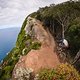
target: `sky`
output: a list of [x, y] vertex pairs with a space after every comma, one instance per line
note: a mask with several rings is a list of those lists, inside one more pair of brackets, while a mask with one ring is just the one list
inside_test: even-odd
[[27, 15], [28, 15], [33, 12], [38, 10], [40, 6], [41, 7], [48, 6], [53, 3], [56, 4], [67, 1], [68, 0], [0, 0], [0, 29], [4, 28], [15, 27], [21, 27], [23, 22]]

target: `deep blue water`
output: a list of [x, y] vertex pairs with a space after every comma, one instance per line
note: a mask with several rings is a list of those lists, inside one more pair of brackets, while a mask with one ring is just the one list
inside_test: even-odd
[[0, 29], [0, 61], [4, 58], [9, 51], [15, 46], [15, 43], [17, 39], [18, 33], [19, 35], [20, 28], [16, 27], [17, 28], [12, 28]]

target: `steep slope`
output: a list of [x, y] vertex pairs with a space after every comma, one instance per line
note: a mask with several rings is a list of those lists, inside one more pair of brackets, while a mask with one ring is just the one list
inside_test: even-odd
[[[41, 68], [55, 68], [58, 64], [59, 66], [60, 62], [58, 56], [56, 54], [56, 46], [57, 41], [61, 40], [62, 38], [62, 26], [64, 26], [65, 33], [65, 37], [69, 42], [69, 49], [66, 49], [63, 53], [67, 55], [68, 58], [69, 56], [71, 57], [67, 59], [70, 60], [68, 61], [73, 60], [73, 59], [78, 51], [79, 51], [80, 47], [80, 13], [80, 3], [79, 1], [75, 2], [74, 1], [70, 1], [56, 5], [51, 5], [50, 7], [40, 8], [38, 11], [31, 14], [26, 18], [23, 24], [20, 32], [17, 39], [15, 47], [11, 50], [9, 54], [4, 58], [2, 64], [0, 66], [0, 79], [3, 80], [8, 80], [12, 78], [12, 72], [13, 74], [13, 80], [14, 80], [15, 77], [22, 78], [21, 76], [25, 77], [29, 77], [31, 75], [28, 73], [35, 72], [35, 73]], [[71, 75], [73, 71], [71, 70], [70, 75]], [[78, 80], [80, 79], [75, 79], [74, 77], [74, 80]], [[78, 68], [80, 65], [80, 64], [78, 64]], [[62, 71], [64, 68], [63, 66], [63, 68]], [[70, 69], [72, 69], [71, 67]], [[29, 76], [26, 76], [27, 75]], [[61, 78], [61, 75], [60, 76]]]
[[[62, 32], [62, 27], [64, 27], [64, 35], [65, 35], [64, 37], [69, 41], [70, 47], [70, 53], [73, 58], [79, 50], [80, 48], [80, 44], [79, 46], [80, 42], [79, 43], [80, 39], [80, 36], [79, 38], [80, 32], [79, 34], [80, 30], [79, 32], [80, 26], [79, 28], [80, 24], [80, 1], [68, 1], [57, 5], [52, 5], [48, 7], [49, 6], [43, 7], [45, 8], [41, 8], [36, 12], [33, 13], [29, 16], [31, 16], [38, 19], [38, 20], [42, 21], [44, 25], [48, 27], [48, 29], [55, 38], [60, 40], [61, 38], [62, 40], [62, 34], [63, 30]], [[46, 27], [45, 28], [46, 30]]]
[[[27, 31], [28, 33], [26, 34], [29, 34], [29, 28], [32, 27], [31, 29], [32, 29], [33, 34], [32, 34], [36, 40], [37, 41], [41, 43], [41, 48], [38, 50], [32, 50], [25, 56], [21, 57], [15, 68], [13, 73], [15, 76], [14, 77], [18, 76], [15, 74], [17, 73], [16, 70], [20, 68], [18, 67], [26, 68], [24, 69], [29, 68], [27, 69], [32, 68], [34, 72], [38, 72], [41, 68], [54, 68], [58, 65], [60, 64], [59, 60], [55, 51], [55, 42], [51, 35], [48, 31], [45, 30], [40, 21], [36, 20], [37, 19], [31, 18], [29, 17], [27, 20], [29, 24], [26, 25]], [[29, 20], [30, 18], [30, 22]]]
[[[63, 27], [64, 29], [64, 37], [69, 43], [69, 48], [62, 53], [65, 53], [66, 54], [66, 58], [67, 57], [69, 62], [72, 63], [77, 53], [79, 52], [80, 48], [80, 1], [69, 1], [56, 5], [52, 4], [52, 5], [48, 7], [49, 6], [43, 7], [45, 8], [40, 8], [38, 11], [31, 14], [29, 15], [31, 16], [38, 19], [38, 20], [42, 21], [44, 26], [48, 26], [47, 27], [50, 32], [54, 37], [56, 41], [58, 41], [62, 40], [63, 36]], [[78, 64], [80, 61], [78, 58], [77, 60], [79, 61], [76, 61], [77, 65], [75, 64], [74, 64], [79, 71], [80, 64]], [[78, 57], [80, 55], [79, 53]], [[46, 27], [45, 28], [46, 30]]]

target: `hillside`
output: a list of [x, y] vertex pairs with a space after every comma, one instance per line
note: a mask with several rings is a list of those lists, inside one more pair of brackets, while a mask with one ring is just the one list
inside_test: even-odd
[[[38, 73], [41, 70], [39, 69], [44, 69], [43, 71], [39, 73], [39, 80], [61, 80], [61, 79], [66, 80], [80, 80], [80, 76], [76, 70], [75, 71], [74, 67], [79, 71], [79, 65], [80, 67], [79, 61], [80, 53], [79, 55], [80, 45], [80, 3], [79, 1], [75, 2], [73, 1], [70, 1], [56, 5], [53, 4], [48, 7], [48, 6], [41, 8], [36, 12], [32, 13], [33, 14], [28, 15], [23, 23], [22, 27], [17, 39], [15, 47], [11, 50], [9, 54], [4, 58], [2, 63], [0, 66], [0, 79], [3, 80], [11, 80], [9, 79], [18, 80], [27, 80], [25, 79], [32, 80], [38, 80], [34, 78], [34, 74]], [[58, 41], [59, 41], [64, 38], [67, 39], [69, 43], [69, 48], [65, 49], [66, 50], [60, 49], [63, 50], [59, 52]], [[64, 63], [66, 62], [70, 64], [72, 64], [73, 60], [76, 63], [72, 66], [74, 66], [73, 68], [71, 65], [65, 64], [60, 65], [62, 66], [56, 67], [61, 64], [59, 63]], [[77, 60], [76, 57], [75, 57], [77, 54]], [[63, 31], [64, 29], [64, 33], [63, 35]], [[75, 60], [76, 58], [76, 62]], [[45, 69], [46, 67], [46, 71]]]
[[[26, 24], [26, 29], [27, 31], [25, 32], [29, 31], [29, 28], [32, 27], [32, 29], [30, 30], [32, 33], [31, 37], [31, 39], [33, 35], [34, 36], [33, 43], [35, 42], [39, 42], [41, 45], [41, 47], [37, 50], [33, 50], [33, 49], [26, 55], [21, 57], [21, 59], [19, 59], [19, 61], [14, 69], [13, 74], [14, 78], [15, 76], [16, 78], [17, 74], [16, 70], [20, 68], [24, 68], [22, 67], [27, 68], [31, 68], [35, 71], [33, 72], [36, 73], [42, 68], [55, 68], [58, 64], [59, 66], [60, 62], [58, 58], [54, 49], [55, 49], [55, 42], [50, 33], [45, 30], [40, 22], [40, 21], [37, 20], [33, 18], [29, 17], [27, 20], [29, 21], [27, 25]], [[28, 32], [27, 34], [30, 35], [31, 33]], [[31, 26], [32, 25], [34, 26]]]

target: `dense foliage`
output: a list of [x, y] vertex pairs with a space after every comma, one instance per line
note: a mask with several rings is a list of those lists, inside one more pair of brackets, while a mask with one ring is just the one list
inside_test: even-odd
[[[30, 16], [34, 17], [42, 21], [43, 23], [44, 26], [45, 24], [45, 29], [48, 28], [50, 30], [51, 34], [55, 36], [56, 39], [62, 39], [62, 29], [63, 31], [62, 27], [64, 27], [64, 32], [65, 32], [64, 36], [69, 42], [70, 51], [69, 49], [71, 56], [72, 56], [74, 57], [79, 50], [80, 48], [80, 1], [69, 1], [56, 5], [53, 4], [48, 7], [49, 6], [43, 7], [45, 8], [41, 8], [36, 12], [32, 13]], [[74, 30], [74, 31], [71, 30], [75, 29]]]
[[[68, 40], [71, 45], [70, 46], [72, 53], [78, 52], [80, 48], [80, 44], [79, 46], [80, 42], [80, 17], [79, 17], [75, 19], [74, 20], [70, 25], [70, 27], [68, 31], [67, 32], [66, 36]], [[73, 55], [75, 55], [74, 53]]]
[[20, 32], [17, 39], [16, 44], [16, 45], [4, 59], [2, 65], [1, 63], [0, 75], [0, 79], [3, 80], [7, 80], [11, 79], [12, 75], [12, 72], [15, 66], [15, 65], [18, 61], [20, 57], [20, 56], [27, 55], [28, 52], [32, 49], [34, 49], [35, 50], [40, 48], [41, 44], [42, 43], [37, 42], [33, 42], [33, 38], [32, 40], [31, 36], [27, 35], [25, 31], [25, 27], [27, 24], [27, 18], [26, 18], [23, 24]]
[[59, 65], [56, 69], [42, 69], [39, 73], [39, 80], [80, 80], [80, 76], [73, 66], [70, 66], [72, 65], [65, 63], [67, 64], [63, 64]]
[[[64, 25], [65, 34], [65, 38], [69, 41], [70, 49], [69, 48], [70, 52], [70, 53], [72, 56], [76, 55], [76, 54], [80, 48], [80, 3], [79, 1], [75, 2], [74, 1], [70, 1], [56, 5], [53, 4], [48, 7], [49, 6], [43, 7], [45, 8], [40, 8], [38, 11], [31, 14], [29, 16], [36, 18], [43, 22], [43, 24], [45, 27], [46, 30], [48, 28], [51, 33], [51, 34], [55, 36], [55, 39], [61, 39], [62, 37], [62, 28]], [[4, 59], [1, 65], [0, 70], [0, 80], [9, 80], [11, 77], [13, 69], [15, 65], [18, 61], [20, 56], [25, 55], [32, 49], [38, 49], [41, 45], [41, 44], [37, 42], [33, 42], [31, 38], [31, 36], [25, 34], [25, 30], [24, 30], [27, 23], [27, 18], [26, 18], [23, 24], [20, 32], [17, 39], [16, 44], [16, 45]], [[55, 74], [55, 70], [51, 70], [47, 73], [46, 71], [43, 75], [48, 79], [45, 80], [51, 80], [51, 79], [54, 75]], [[59, 78], [62, 76], [62, 78], [66, 77], [67, 76], [69, 75], [65, 74], [67, 75], [63, 75], [61, 72], [59, 75]], [[75, 77], [76, 76], [72, 76], [76, 74], [77, 73], [73, 71], [74, 74], [72, 74], [72, 72], [69, 73], [73, 75], [71, 76]], [[70, 68], [71, 70], [74, 68], [70, 67], [66, 67], [69, 69]], [[80, 80], [78, 79], [71, 79], [73, 78], [69, 79], [70, 80]], [[44, 80], [44, 76], [43, 79], [41, 75], [41, 80]], [[60, 80], [64, 80], [66, 79], [57, 79]], [[48, 73], [50, 74], [49, 76]], [[45, 74], [46, 74], [47, 74], [46, 76]], [[50, 78], [47, 78], [48, 77]]]

